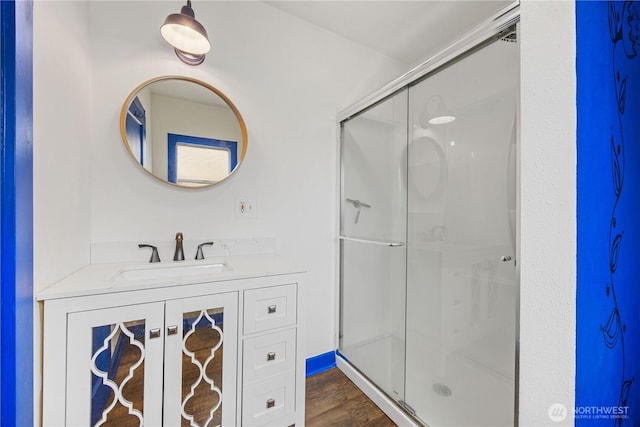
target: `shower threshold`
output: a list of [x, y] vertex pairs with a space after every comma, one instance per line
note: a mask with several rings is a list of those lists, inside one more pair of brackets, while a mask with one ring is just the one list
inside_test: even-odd
[[391, 398], [372, 383], [369, 380], [338, 353], [336, 359], [336, 365], [349, 379], [395, 423], [399, 426], [416, 427], [423, 427], [427, 425], [407, 413], [407, 409], [402, 408], [396, 401]]

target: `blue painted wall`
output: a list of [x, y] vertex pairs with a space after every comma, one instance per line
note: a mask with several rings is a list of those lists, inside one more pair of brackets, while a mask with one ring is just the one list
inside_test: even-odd
[[32, 197], [32, 32], [32, 2], [28, 0], [5, 0], [0, 2], [0, 19], [2, 23], [0, 33], [0, 108], [1, 112], [0, 129], [0, 272], [1, 276], [0, 295], [0, 421], [3, 426], [33, 426], [33, 326]]
[[577, 142], [578, 197], [577, 230], [578, 241], [577, 268], [576, 395], [575, 426], [640, 426], [640, 276], [640, 2], [622, 1], [578, 1], [576, 5], [578, 121]]

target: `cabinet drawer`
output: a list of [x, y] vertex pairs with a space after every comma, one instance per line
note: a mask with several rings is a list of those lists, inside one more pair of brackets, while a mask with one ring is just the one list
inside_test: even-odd
[[278, 332], [253, 338], [246, 339], [243, 344], [243, 383], [246, 384], [267, 378], [267, 377], [280, 374], [286, 371], [295, 369], [296, 341], [296, 329], [286, 331]]
[[296, 284], [292, 284], [266, 288], [248, 290], [244, 292], [244, 333], [247, 334], [295, 324], [296, 320]]
[[242, 425], [255, 427], [272, 425], [281, 427], [294, 423], [295, 409], [295, 376], [293, 370], [289, 373], [271, 378], [243, 387], [242, 412]]

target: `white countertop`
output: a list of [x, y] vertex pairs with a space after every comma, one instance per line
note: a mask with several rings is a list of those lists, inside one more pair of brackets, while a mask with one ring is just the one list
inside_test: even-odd
[[[215, 282], [276, 275], [302, 273], [307, 271], [288, 259], [277, 255], [239, 255], [219, 257], [214, 257], [198, 261], [173, 261], [157, 263], [126, 263], [92, 264], [81, 269], [45, 289], [37, 295], [37, 300], [41, 301], [54, 299], [156, 288], [168, 286]], [[160, 269], [169, 267], [182, 267], [212, 264], [225, 263], [228, 267], [223, 271], [185, 277], [174, 275], [162, 278], [133, 280], [123, 280], [116, 277], [125, 270], [150, 269]]]

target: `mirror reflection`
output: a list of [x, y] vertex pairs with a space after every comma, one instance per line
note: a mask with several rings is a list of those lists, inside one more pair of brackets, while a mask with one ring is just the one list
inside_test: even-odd
[[241, 164], [247, 150], [247, 136], [245, 124], [238, 110], [228, 98], [216, 88], [196, 79], [177, 76], [163, 76], [146, 81], [133, 90], [123, 104], [120, 119], [120, 127], [124, 145], [132, 157], [144, 170], [165, 182], [182, 187], [201, 187], [216, 184], [231, 175]]

